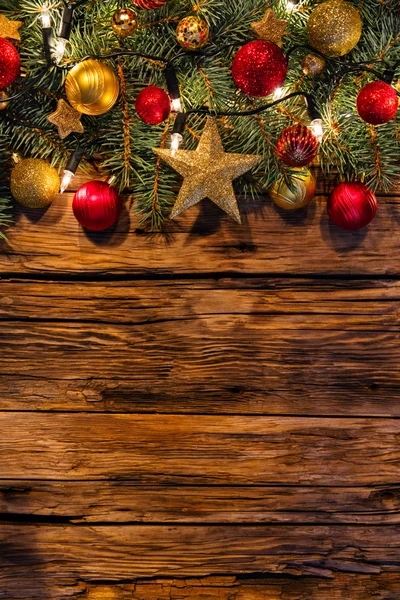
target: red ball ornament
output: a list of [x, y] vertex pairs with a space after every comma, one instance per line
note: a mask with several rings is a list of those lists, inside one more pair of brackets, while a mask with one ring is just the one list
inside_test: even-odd
[[20, 58], [18, 52], [12, 43], [6, 39], [0, 37], [0, 91], [12, 84], [18, 76], [20, 71]]
[[327, 205], [329, 217], [335, 224], [343, 229], [350, 230], [357, 230], [366, 226], [371, 222], [375, 215], [378, 207], [376, 198], [373, 192], [364, 184], [360, 182], [348, 182], [339, 184], [332, 193], [329, 198]]
[[85, 228], [92, 231], [102, 231], [107, 229], [116, 223], [122, 210], [122, 203], [119, 195], [115, 189], [105, 182], [99, 181], [91, 181], [81, 186], [75, 194], [72, 206], [74, 214], [79, 223]]
[[398, 109], [399, 103], [398, 97], [394, 88], [390, 85], [382, 81], [375, 81], [366, 85], [359, 93], [357, 99], [357, 109], [361, 118], [369, 124], [378, 125], [386, 123], [395, 118]]
[[244, 45], [237, 53], [234, 59], [232, 67], [232, 74], [236, 84], [243, 92], [249, 96], [255, 96], [260, 97], [269, 95], [282, 85], [285, 79], [287, 72], [287, 61], [285, 56], [280, 48], [272, 42], [264, 40], [254, 40]]
[[316, 137], [310, 129], [304, 125], [298, 124], [286, 128], [279, 137], [277, 144], [277, 149], [279, 157], [284, 163], [294, 167], [301, 167], [309, 164], [313, 161], [317, 154], [319, 145]]
[[167, 1], [168, 0], [132, 0], [133, 4], [138, 7], [144, 9], [154, 9], [159, 8], [164, 5]]
[[139, 116], [145, 123], [154, 125], [159, 124], [166, 120], [169, 116], [171, 111], [171, 102], [167, 92], [156, 86], [149, 86], [140, 92], [136, 100], [136, 110]]

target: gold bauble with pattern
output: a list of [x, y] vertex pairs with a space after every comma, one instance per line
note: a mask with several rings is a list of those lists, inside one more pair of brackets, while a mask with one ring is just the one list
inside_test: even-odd
[[283, 179], [277, 181], [269, 190], [269, 194], [274, 203], [281, 208], [287, 210], [294, 210], [303, 208], [307, 206], [315, 196], [316, 188], [316, 182], [315, 178], [309, 169], [305, 168], [293, 169], [294, 173], [292, 180], [292, 190], [288, 187]]
[[188, 16], [181, 20], [178, 24], [176, 31], [176, 38], [181, 47], [188, 51], [195, 51], [201, 49], [209, 42], [210, 36], [210, 30], [207, 22], [203, 19], [197, 16]]
[[302, 70], [305, 75], [309, 77], [314, 78], [319, 77], [324, 71], [326, 66], [326, 62], [324, 58], [315, 54], [311, 53], [304, 57], [302, 64]]
[[114, 14], [112, 18], [112, 28], [115, 35], [120, 38], [124, 39], [128, 37], [137, 30], [139, 25], [137, 16], [135, 12], [131, 9], [127, 8], [119, 8]]
[[358, 10], [351, 4], [343, 0], [327, 0], [316, 7], [311, 14], [308, 21], [307, 26], [309, 42], [311, 46], [323, 54], [330, 57], [338, 57], [348, 54], [358, 43], [362, 33], [362, 21]]
[[119, 94], [119, 82], [117, 77], [113, 70], [106, 64], [93, 59], [88, 59], [77, 64], [67, 75], [65, 86], [66, 95], [71, 106], [81, 113], [92, 116], [100, 115], [105, 113], [111, 109], [117, 101]]
[[58, 195], [60, 187], [60, 179], [57, 170], [44, 160], [38, 159], [23, 159], [18, 162], [11, 172], [10, 185], [11, 192], [16, 201], [23, 206], [30, 208], [43, 208], [49, 206]]

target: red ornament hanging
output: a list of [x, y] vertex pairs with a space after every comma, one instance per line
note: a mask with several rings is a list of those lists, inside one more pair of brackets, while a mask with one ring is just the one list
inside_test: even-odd
[[18, 76], [20, 71], [20, 58], [18, 52], [12, 43], [6, 39], [0, 37], [0, 91], [13, 83]]
[[284, 163], [294, 167], [301, 167], [309, 164], [313, 161], [317, 154], [319, 145], [316, 137], [312, 131], [304, 125], [298, 124], [286, 128], [279, 137], [277, 144], [277, 149], [279, 157]]
[[234, 59], [232, 67], [232, 74], [236, 84], [246, 95], [260, 97], [267, 96], [283, 85], [287, 72], [287, 61], [285, 56], [280, 48], [272, 42], [264, 40], [255, 40], [244, 45], [237, 53]]
[[338, 226], [343, 229], [350, 230], [357, 230], [366, 226], [371, 222], [375, 215], [378, 207], [376, 198], [373, 192], [364, 184], [360, 182], [348, 182], [339, 184], [332, 193], [327, 203], [328, 213], [331, 220]]
[[111, 187], [108, 183], [94, 180], [86, 183], [79, 188], [75, 194], [72, 206], [74, 214], [79, 223], [85, 228], [92, 231], [102, 231], [107, 229], [114, 225], [118, 219], [122, 210], [122, 203], [120, 197], [115, 188]]
[[366, 85], [359, 93], [357, 99], [357, 109], [361, 118], [369, 124], [378, 125], [386, 123], [395, 118], [398, 109], [399, 103], [398, 97], [394, 88], [390, 85], [382, 81], [375, 81]]
[[168, 0], [132, 0], [133, 4], [138, 7], [146, 10], [159, 8], [164, 5], [167, 1]]
[[154, 125], [159, 124], [166, 120], [169, 116], [171, 111], [171, 102], [167, 92], [156, 86], [149, 86], [140, 92], [136, 100], [136, 110], [138, 115], [145, 123]]

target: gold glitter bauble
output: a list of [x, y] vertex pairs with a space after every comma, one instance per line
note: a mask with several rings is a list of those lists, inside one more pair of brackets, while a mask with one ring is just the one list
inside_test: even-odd
[[195, 51], [200, 49], [208, 43], [210, 38], [210, 31], [207, 22], [197, 16], [190, 16], [181, 20], [178, 25], [176, 31], [176, 38], [181, 47], [188, 51]]
[[292, 169], [296, 172], [292, 179], [293, 185], [293, 191], [289, 189], [284, 180], [277, 181], [269, 190], [269, 194], [274, 203], [281, 208], [287, 210], [293, 210], [302, 208], [308, 205], [314, 197], [316, 190], [316, 182], [315, 178], [309, 169], [303, 168], [299, 169]]
[[314, 78], [320, 76], [324, 71], [326, 64], [325, 58], [319, 56], [315, 54], [310, 53], [303, 58], [302, 65], [302, 70], [305, 75], [309, 77], [313, 77]]
[[46, 161], [38, 159], [23, 159], [12, 169], [10, 183], [11, 192], [16, 201], [22, 205], [29, 208], [42, 208], [51, 204], [58, 195], [60, 186], [60, 180], [57, 170], [49, 165]]
[[349, 3], [343, 0], [327, 0], [314, 9], [309, 18], [307, 25], [309, 42], [311, 46], [320, 52], [330, 57], [337, 57], [342, 56], [348, 53], [356, 46], [360, 39], [362, 32], [362, 21], [358, 10]]
[[112, 20], [112, 27], [114, 34], [120, 38], [126, 38], [133, 33], [138, 29], [138, 19], [136, 13], [132, 10], [128, 8], [119, 8], [114, 14]]
[[[3, 90], [1, 90], [0, 93], [0, 100], [5, 100], [9, 97], [7, 93]], [[9, 103], [7, 102], [2, 102], [4, 101], [0, 102], [0, 111], [1, 111], [6, 109]]]
[[88, 59], [76, 65], [67, 75], [65, 86], [66, 95], [71, 106], [81, 113], [93, 116], [104, 114], [112, 108], [118, 99], [119, 93], [119, 84], [117, 76], [109, 66], [103, 63], [93, 59]]
[[209, 116], [206, 125], [199, 142], [196, 151], [157, 149], [153, 151], [179, 173], [183, 176], [184, 180], [177, 200], [170, 216], [174, 218], [198, 203], [204, 198], [208, 198], [239, 223], [241, 222], [240, 215], [232, 181], [254, 167], [259, 161], [260, 157], [255, 155], [225, 153], [216, 121]]

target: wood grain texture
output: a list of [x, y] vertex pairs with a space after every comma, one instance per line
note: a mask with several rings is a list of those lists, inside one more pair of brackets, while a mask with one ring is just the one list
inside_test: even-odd
[[376, 525], [400, 523], [400, 487], [395, 485], [362, 487], [270, 486], [178, 486], [142, 485], [129, 481], [69, 481], [65, 482], [28, 480], [0, 480], [0, 513], [5, 521], [29, 516], [37, 522], [56, 521], [74, 523], [154, 523], [227, 524], [250, 523], [255, 525], [265, 523], [300, 524], [369, 524]]
[[400, 416], [399, 346], [398, 341], [400, 284], [396, 281], [327, 281], [253, 278], [245, 279], [149, 281], [69, 282], [4, 280], [0, 286], [0, 321], [3, 337], [0, 358], [0, 407], [4, 410], [44, 410], [183, 413]]
[[134, 274], [144, 276], [154, 273], [160, 275], [202, 273], [274, 274], [290, 273], [320, 275], [368, 274], [394, 276], [400, 273], [400, 252], [397, 242], [400, 219], [400, 207], [396, 196], [380, 197], [378, 215], [368, 229], [357, 232], [345, 232], [330, 223], [326, 211], [326, 197], [320, 197], [303, 213], [278, 210], [268, 199], [256, 204], [249, 203], [242, 207], [243, 225], [237, 225], [208, 201], [189, 211], [177, 222], [170, 225], [168, 235], [148, 235], [138, 227], [138, 220], [127, 207], [115, 229], [105, 234], [89, 233], [81, 230], [71, 211], [72, 194], [63, 194], [43, 213], [16, 208], [15, 225], [8, 233], [9, 243], [0, 256], [0, 272], [12, 274], [67, 273], [77, 274], [88, 273]]
[[0, 464], [8, 479], [88, 480], [103, 479], [130, 479], [140, 482], [172, 484], [206, 484], [257, 485], [270, 484], [342, 486], [389, 484], [397, 479], [400, 465], [399, 425], [397, 420], [387, 419], [272, 417], [217, 416], [88, 414], [77, 417], [73, 414], [10, 413], [0, 413], [0, 429], [8, 433], [0, 443]]

